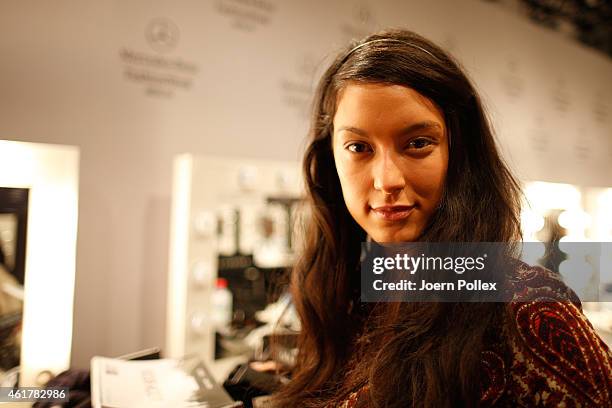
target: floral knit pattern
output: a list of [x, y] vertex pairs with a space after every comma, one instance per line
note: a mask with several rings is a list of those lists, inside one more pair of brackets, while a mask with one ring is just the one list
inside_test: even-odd
[[[531, 267], [522, 263], [518, 266], [516, 276], [510, 281], [515, 293], [509, 307], [513, 320], [505, 324], [504, 331], [505, 344], [491, 344], [482, 353], [482, 366], [484, 375], [481, 384], [481, 405], [492, 407], [538, 407], [593, 408], [612, 407], [612, 354], [609, 348], [598, 336], [582, 312], [580, 301], [576, 296], [552, 271], [539, 267]], [[348, 397], [338, 408], [357, 408], [365, 400], [368, 385]]]

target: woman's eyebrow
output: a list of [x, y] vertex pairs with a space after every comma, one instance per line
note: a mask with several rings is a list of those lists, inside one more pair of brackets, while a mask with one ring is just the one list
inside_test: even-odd
[[[416, 131], [433, 129], [431, 130], [443, 130], [442, 126], [437, 122], [427, 120], [429, 121], [424, 121], [413, 124], [401, 130], [399, 134], [408, 134]], [[347, 131], [363, 136], [367, 136], [367, 132], [365, 130], [352, 126], [341, 126], [337, 131], [338, 133], [343, 131]]]
[[366, 131], [356, 127], [350, 126], [341, 126], [337, 131], [337, 133], [339, 133], [343, 131], [348, 131], [365, 137], [366, 135], [367, 137], [367, 133]]
[[403, 129], [400, 133], [403, 134], [408, 134], [416, 131], [425, 130], [437, 130], [442, 131], [443, 129], [441, 125], [437, 122], [433, 121], [423, 121], [411, 125]]

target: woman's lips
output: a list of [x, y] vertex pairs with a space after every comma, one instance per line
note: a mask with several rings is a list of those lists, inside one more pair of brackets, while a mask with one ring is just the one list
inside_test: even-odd
[[408, 217], [412, 212], [415, 207], [413, 206], [395, 205], [397, 206], [388, 206], [372, 207], [373, 213], [378, 217], [386, 221], [395, 221], [402, 220]]

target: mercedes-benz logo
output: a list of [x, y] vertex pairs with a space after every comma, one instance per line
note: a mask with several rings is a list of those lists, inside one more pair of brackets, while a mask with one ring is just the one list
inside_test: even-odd
[[180, 33], [177, 25], [168, 18], [155, 18], [146, 26], [145, 35], [146, 39], [150, 46], [156, 51], [164, 53], [171, 51], [175, 48], [178, 43]]

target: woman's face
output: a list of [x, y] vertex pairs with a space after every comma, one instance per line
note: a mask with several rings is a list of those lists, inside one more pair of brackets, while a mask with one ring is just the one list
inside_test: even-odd
[[433, 102], [412, 89], [398, 85], [351, 83], [338, 94], [336, 114], [333, 119], [333, 153], [345, 203], [351, 215], [375, 242], [384, 243], [414, 241], [419, 237], [441, 200], [448, 163], [448, 149], [447, 132], [443, 114]]

